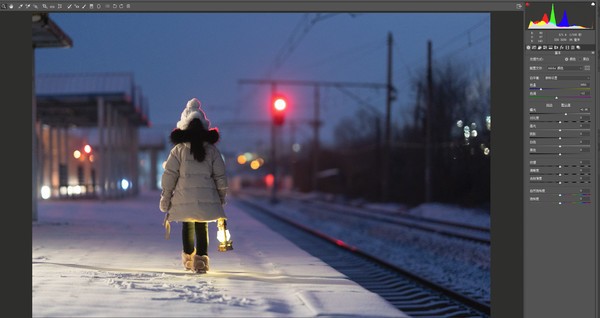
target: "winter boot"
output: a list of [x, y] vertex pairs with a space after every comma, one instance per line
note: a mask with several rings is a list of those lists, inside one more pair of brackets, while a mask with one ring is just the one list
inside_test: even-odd
[[194, 258], [193, 267], [195, 272], [198, 273], [206, 273], [209, 269], [209, 258], [206, 254], [201, 256], [195, 255]]
[[182, 263], [185, 269], [188, 270], [193, 270], [194, 257], [196, 253], [196, 250], [194, 250], [192, 254], [186, 254], [183, 250], [181, 254]]

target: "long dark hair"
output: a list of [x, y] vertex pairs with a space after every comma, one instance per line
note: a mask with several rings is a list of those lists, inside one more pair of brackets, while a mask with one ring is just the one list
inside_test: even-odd
[[193, 118], [190, 122], [185, 130], [175, 129], [170, 133], [170, 140], [174, 145], [185, 142], [190, 142], [191, 146], [191, 153], [196, 161], [200, 162], [204, 161], [206, 155], [206, 151], [204, 147], [204, 141], [214, 145], [218, 141], [220, 136], [217, 128], [213, 128], [209, 130], [205, 130], [199, 118]]

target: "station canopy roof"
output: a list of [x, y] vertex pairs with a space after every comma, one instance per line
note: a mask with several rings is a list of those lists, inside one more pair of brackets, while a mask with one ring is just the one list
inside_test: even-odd
[[70, 37], [49, 17], [48, 13], [34, 13], [32, 16], [32, 40], [34, 48], [47, 48], [68, 47], [72, 47], [73, 43]]
[[40, 74], [36, 76], [35, 83], [37, 115], [39, 120], [44, 124], [52, 126], [71, 127], [93, 127], [98, 125], [98, 113], [99, 101], [102, 100], [105, 105], [109, 104], [133, 126], [150, 126], [147, 108], [147, 102], [140, 88], [135, 85], [132, 73], [85, 73], [83, 74]]

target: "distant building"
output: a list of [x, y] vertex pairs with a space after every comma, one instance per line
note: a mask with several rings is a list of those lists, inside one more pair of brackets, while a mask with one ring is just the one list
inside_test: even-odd
[[[50, 19], [47, 13], [34, 13], [32, 16], [32, 49], [41, 48], [57, 48], [72, 47], [72, 40], [63, 30]], [[32, 185], [32, 221], [37, 221], [37, 201], [40, 194], [38, 167], [40, 162], [38, 154], [39, 145], [37, 140], [38, 136], [37, 131], [39, 127], [39, 123], [37, 119], [37, 108], [35, 95], [32, 98]], [[35, 93], [35, 63], [33, 60], [32, 65], [32, 86]]]
[[[38, 150], [40, 161], [38, 174], [41, 198], [65, 198], [92, 197], [101, 199], [116, 198], [137, 194], [139, 190], [139, 160], [138, 155], [140, 148], [139, 127], [149, 127], [147, 102], [142, 94], [141, 90], [134, 82], [132, 73], [87, 73], [85, 74], [46, 74], [38, 75], [35, 84], [39, 127], [37, 133], [40, 139], [40, 146]], [[153, 147], [144, 141], [145, 150]], [[165, 148], [161, 140], [156, 147]]]

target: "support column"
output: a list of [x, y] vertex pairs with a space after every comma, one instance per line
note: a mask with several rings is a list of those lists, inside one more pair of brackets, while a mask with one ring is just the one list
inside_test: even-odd
[[54, 134], [55, 130], [53, 127], [49, 127], [48, 132], [48, 154], [47, 159], [48, 181], [48, 185], [50, 188], [51, 193], [51, 197], [55, 197], [58, 196], [58, 192], [55, 192], [55, 180], [54, 176], [55, 170], [55, 162], [54, 149], [55, 151]]
[[67, 194], [69, 197], [68, 188], [69, 184], [70, 186], [70, 175], [71, 177], [69, 161], [70, 157], [72, 154], [69, 144], [69, 131], [68, 127], [64, 127], [62, 128], [63, 138], [63, 142], [64, 148], [62, 154], [62, 161], [64, 164], [67, 176], [66, 182], [67, 180]]
[[108, 198], [112, 198], [114, 194], [113, 188], [114, 182], [114, 170], [113, 172], [114, 166], [113, 167], [114, 159], [114, 144], [113, 109], [113, 105], [107, 102], [106, 109], [106, 123], [107, 142], [105, 146], [106, 148], [106, 159], [105, 163], [106, 171], [106, 178], [105, 185]]
[[130, 130], [131, 141], [132, 145], [129, 149], [131, 149], [131, 168], [133, 179], [132, 177], [133, 187], [133, 192], [135, 195], [139, 194], [140, 189], [139, 184], [140, 183], [139, 176], [139, 131], [137, 127], [130, 124], [128, 126]]
[[61, 192], [61, 174], [60, 176], [62, 161], [63, 143], [62, 136], [62, 128], [57, 126], [56, 131], [56, 140], [57, 144], [56, 161], [57, 177], [58, 193], [58, 197], [62, 197], [63, 195]]
[[123, 121], [117, 112], [115, 112], [114, 117], [115, 127], [114, 136], [115, 140], [114, 144], [115, 148], [115, 155], [116, 157], [114, 161], [115, 165], [114, 164], [115, 169], [114, 174], [115, 185], [114, 190], [117, 198], [123, 197], [125, 193], [121, 188], [120, 182], [122, 178], [128, 178], [127, 174], [125, 170], [125, 163], [123, 159], [124, 150]]
[[157, 168], [158, 150], [151, 147], [150, 152], [150, 174], [149, 178], [150, 186], [149, 188], [152, 190], [156, 190], [158, 189], [157, 182]]
[[118, 174], [119, 183], [122, 177], [126, 179], [130, 182], [128, 189], [122, 193], [126, 196], [131, 196], [133, 193], [133, 185], [134, 181], [132, 165], [132, 157], [131, 153], [135, 150], [132, 149], [133, 139], [134, 138], [131, 134], [131, 130], [129, 126], [129, 122], [125, 116], [121, 115], [118, 120], [119, 124], [119, 143], [118, 141], [119, 152], [120, 168]]
[[37, 192], [36, 199], [36, 203], [41, 197], [41, 191], [40, 193], [41, 188], [45, 183], [45, 178], [47, 169], [44, 165], [46, 156], [45, 146], [44, 139], [45, 141], [44, 134], [43, 124], [39, 121], [36, 125], [36, 129], [37, 133], [36, 135], [37, 141], [36, 139], [37, 145], [37, 157], [38, 157], [36, 165], [37, 169], [37, 172], [33, 171], [32, 172], [37, 174], [37, 181], [36, 192]]
[[101, 201], [104, 201], [106, 197], [106, 190], [105, 186], [106, 182], [106, 165], [107, 157], [105, 141], [105, 134], [106, 126], [105, 113], [106, 113], [104, 101], [102, 97], [97, 98], [98, 121], [97, 125], [98, 129], [99, 144], [98, 146], [99, 150], [96, 154], [97, 168], [97, 181], [99, 193], [99, 197]]
[[32, 106], [32, 123], [31, 121], [32, 129], [32, 172], [32, 215], [32, 221], [38, 221], [38, 208], [37, 201], [39, 190], [37, 174], [38, 153], [37, 152], [37, 142], [38, 142], [36, 133], [37, 113], [36, 93], [35, 78], [35, 49], [32, 55]]

